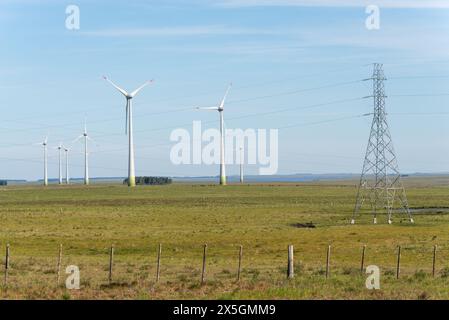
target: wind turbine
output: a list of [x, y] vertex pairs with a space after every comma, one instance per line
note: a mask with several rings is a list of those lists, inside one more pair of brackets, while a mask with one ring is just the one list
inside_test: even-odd
[[199, 107], [196, 109], [205, 110], [210, 110], [217, 111], [219, 112], [220, 120], [220, 133], [221, 137], [220, 142], [220, 185], [226, 185], [225, 161], [225, 150], [224, 141], [225, 137], [224, 128], [224, 114], [223, 116], [224, 109], [224, 105], [228, 94], [232, 86], [232, 82], [228, 87], [226, 92], [221, 103], [218, 107], [207, 107], [203, 108]]
[[89, 156], [88, 149], [88, 140], [92, 140], [88, 135], [86, 122], [85, 120], [84, 133], [76, 139], [73, 141], [75, 142], [82, 138], [84, 138], [84, 158], [85, 162], [84, 179], [84, 183], [85, 185], [89, 185], [89, 177], [88, 158], [88, 154]]
[[64, 151], [65, 151], [66, 159], [66, 184], [68, 185], [70, 184], [69, 167], [69, 155], [70, 149], [67, 147], [63, 147]]
[[243, 149], [244, 148], [240, 147], [240, 182], [242, 185], [244, 181], [243, 170], [243, 161], [244, 163], [243, 156]]
[[63, 184], [62, 171], [62, 153], [61, 155], [63, 148], [62, 144], [61, 142], [57, 148], [59, 153], [59, 185], [61, 185]]
[[39, 145], [43, 146], [44, 152], [44, 186], [48, 186], [48, 137], [45, 137], [43, 142], [37, 143], [33, 145]]
[[144, 84], [135, 90], [133, 92], [129, 93], [118, 86], [106, 77], [102, 77], [126, 97], [126, 127], [125, 131], [128, 135], [129, 141], [128, 178], [128, 187], [135, 187], [136, 184], [135, 179], [134, 148], [133, 135], [132, 103], [132, 100], [139, 92], [141, 90], [148, 85], [153, 82], [153, 80], [145, 82]]

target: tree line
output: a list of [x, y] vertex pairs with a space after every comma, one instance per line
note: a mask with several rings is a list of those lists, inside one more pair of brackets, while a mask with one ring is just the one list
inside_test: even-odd
[[[172, 179], [167, 177], [150, 177], [145, 176], [141, 177], [136, 177], [136, 184], [139, 185], [163, 185], [170, 184], [172, 183]], [[128, 178], [126, 178], [123, 182], [123, 184], [128, 184]]]

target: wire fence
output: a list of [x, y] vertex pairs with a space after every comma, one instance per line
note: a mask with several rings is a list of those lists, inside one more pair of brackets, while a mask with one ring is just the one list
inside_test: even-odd
[[194, 248], [185, 248], [177, 246], [158, 244], [149, 247], [144, 251], [134, 251], [128, 248], [115, 245], [108, 248], [96, 249], [84, 254], [72, 247], [65, 252], [63, 246], [55, 248], [53, 257], [15, 255], [13, 246], [7, 245], [3, 261], [3, 279], [2, 288], [14, 288], [21, 289], [33, 287], [63, 286], [67, 277], [66, 266], [74, 265], [80, 269], [81, 288], [99, 289], [110, 286], [151, 286], [157, 283], [168, 284], [180, 282], [201, 285], [217, 282], [234, 281], [250, 281], [279, 280], [309, 275], [330, 278], [340, 275], [363, 275], [368, 265], [377, 265], [383, 274], [398, 278], [420, 275], [432, 277], [449, 277], [449, 246], [441, 245], [398, 245], [372, 246], [368, 245], [354, 246], [340, 246], [336, 245], [320, 246], [316, 250], [305, 252], [300, 245], [292, 245], [279, 250], [255, 246], [225, 245], [218, 246], [200, 245]]

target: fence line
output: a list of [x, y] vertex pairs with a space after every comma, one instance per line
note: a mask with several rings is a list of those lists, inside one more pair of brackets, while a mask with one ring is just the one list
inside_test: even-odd
[[363, 274], [363, 273], [365, 269], [364, 267], [365, 261], [366, 245], [364, 245], [362, 249], [361, 264], [361, 268], [360, 270], [362, 274]]
[[432, 272], [432, 277], [435, 277], [436, 263], [437, 246], [437, 245], [434, 246], [433, 255]]
[[57, 266], [57, 278], [56, 285], [59, 286], [60, 282], [60, 274], [62, 262], [62, 251], [63, 245], [61, 244], [60, 243], [59, 252]]
[[293, 245], [289, 245], [288, 248], [288, 261], [287, 274], [287, 278], [291, 279], [294, 278], [294, 250]]
[[160, 278], [161, 259], [162, 249], [162, 244], [159, 244], [158, 248], [157, 261], [157, 266], [156, 279], [156, 283], [159, 282]]
[[[287, 265], [285, 270], [280, 263], [278, 266], [266, 266], [262, 264], [255, 265], [249, 260], [246, 264], [247, 268], [243, 269], [243, 246], [239, 245], [237, 251], [230, 252], [238, 262], [238, 266], [236, 275], [237, 282], [241, 281], [242, 277], [253, 277], [258, 275], [258, 272], [266, 270], [280, 274], [286, 271], [287, 279], [293, 279], [296, 275], [295, 270], [294, 249], [294, 245], [288, 245], [287, 250]], [[437, 253], [442, 251], [436, 244], [432, 249], [423, 247], [398, 245], [396, 248], [396, 267], [395, 278], [400, 280], [403, 270], [403, 258], [410, 258], [413, 254], [403, 249], [420, 249], [415, 251], [415, 254], [429, 254], [429, 273], [434, 279], [438, 273], [437, 265], [438, 261]], [[225, 256], [214, 255], [210, 259], [208, 250], [209, 246], [204, 243], [202, 253], [202, 264], [195, 267], [186, 268], [184, 271], [177, 270], [175, 274], [178, 277], [189, 274], [193, 277], [199, 269], [200, 285], [206, 285], [207, 274], [214, 274], [208, 271], [209, 267], [221, 268], [217, 262], [219, 257], [225, 259]], [[342, 249], [339, 256], [339, 250], [332, 252], [332, 259], [338, 258], [342, 256], [342, 251], [346, 253], [348, 249], [354, 249], [354, 247], [333, 247], [329, 244], [326, 249], [326, 261], [324, 273], [327, 280], [331, 278], [331, 265], [333, 266], [332, 271], [332, 275], [339, 274], [338, 269], [338, 263], [334, 261], [331, 264], [331, 249]], [[4, 268], [4, 288], [11, 284], [10, 274], [11, 270], [10, 244], [6, 244], [6, 248]], [[109, 252], [108, 285], [112, 285], [114, 280], [114, 271], [116, 267], [115, 252], [115, 246], [111, 245]], [[156, 270], [156, 276], [155, 283], [159, 283], [162, 270], [161, 256], [162, 258], [162, 244], [157, 245]], [[61, 272], [63, 253], [63, 245], [60, 244], [57, 258], [56, 281], [58, 287], [60, 284]], [[369, 253], [367, 256], [367, 244], [361, 246], [360, 266], [360, 270], [363, 275], [367, 257], [369, 258]], [[222, 270], [222, 276], [227, 278], [236, 276], [226, 275], [231, 273], [226, 273]], [[168, 263], [164, 263], [165, 270], [169, 270], [172, 266]], [[300, 268], [298, 274], [306, 274], [307, 270]], [[215, 278], [220, 276], [220, 273], [215, 273]], [[420, 268], [414, 272], [423, 270]], [[166, 261], [170, 261], [168, 256]], [[172, 256], [171, 260], [176, 260]], [[217, 249], [218, 247], [210, 247]]]
[[400, 275], [400, 268], [401, 252], [401, 247], [399, 244], [398, 248], [397, 259], [396, 275], [396, 279], [399, 279]]
[[108, 279], [109, 281], [109, 285], [113, 284], [112, 283], [113, 277], [113, 272], [114, 254], [114, 246], [111, 246], [110, 250], [109, 263], [109, 275]]
[[330, 275], [330, 261], [331, 249], [331, 245], [329, 245], [327, 249], [326, 260], [326, 279], [328, 279]]
[[238, 268], [237, 281], [240, 281], [241, 275], [242, 262], [243, 254], [243, 247], [244, 246], [240, 245], [239, 250], [239, 257]]
[[6, 246], [5, 263], [4, 281], [4, 286], [7, 287], [8, 283], [8, 275], [10, 264], [10, 246], [8, 243]]

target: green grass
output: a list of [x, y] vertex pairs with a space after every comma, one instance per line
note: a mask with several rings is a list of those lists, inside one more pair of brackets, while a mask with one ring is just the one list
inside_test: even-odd
[[[363, 215], [355, 226], [348, 225], [355, 200], [356, 181], [294, 184], [236, 185], [226, 186], [175, 184], [167, 186], [139, 187], [131, 190], [123, 186], [100, 185], [88, 187], [77, 186], [59, 187], [8, 187], [0, 189], [0, 246], [11, 245], [11, 267], [8, 287], [0, 289], [0, 298], [41, 299], [49, 298], [64, 299], [126, 298], [141, 299], [359, 299], [448, 299], [449, 269], [448, 223], [449, 214], [426, 208], [449, 208], [449, 182], [447, 178], [422, 179], [405, 179], [411, 208], [425, 208], [415, 217], [416, 225], [410, 225], [396, 216], [392, 226], [385, 224], [385, 216], [379, 217], [379, 225], [373, 226], [369, 214]], [[64, 248], [63, 267], [72, 264], [81, 267], [81, 291], [69, 291], [56, 284], [56, 264], [60, 242]], [[365, 289], [365, 277], [360, 275], [360, 253], [363, 244], [367, 244], [366, 265], [374, 264], [382, 268], [381, 290], [374, 292]], [[295, 246], [296, 279], [289, 281], [285, 280], [287, 249], [289, 243]], [[203, 243], [208, 243], [207, 285], [200, 285]], [[114, 284], [108, 285], [108, 250], [112, 243], [115, 247]], [[163, 244], [161, 282], [155, 283], [157, 245]], [[327, 281], [323, 273], [327, 247], [332, 244], [331, 277]], [[242, 282], [236, 283], [239, 244], [244, 246]], [[402, 244], [401, 279], [395, 280], [396, 246]], [[437, 278], [430, 277], [434, 244], [439, 246], [437, 260]], [[316, 229], [295, 228], [292, 224], [314, 222]]]

